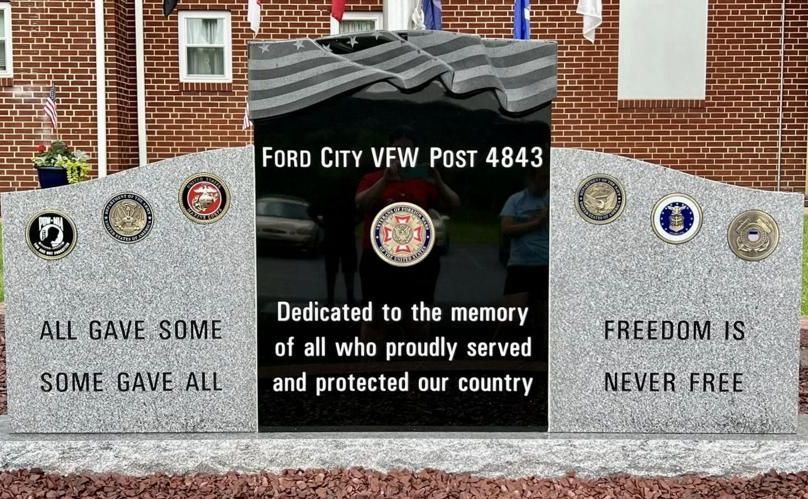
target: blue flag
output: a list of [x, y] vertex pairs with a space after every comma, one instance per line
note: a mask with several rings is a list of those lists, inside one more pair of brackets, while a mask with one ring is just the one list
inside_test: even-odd
[[424, 22], [426, 30], [442, 30], [442, 0], [423, 0]]
[[530, 39], [530, 0], [515, 0], [514, 11], [514, 28], [513, 30], [515, 39]]

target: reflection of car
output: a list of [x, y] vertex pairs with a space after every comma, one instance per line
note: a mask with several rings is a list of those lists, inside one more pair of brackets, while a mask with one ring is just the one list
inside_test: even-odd
[[433, 223], [435, 231], [435, 239], [436, 243], [435, 246], [441, 256], [449, 252], [449, 233], [448, 228], [449, 216], [441, 215], [436, 209], [431, 209], [428, 211]]
[[258, 199], [256, 203], [256, 232], [258, 240], [279, 247], [298, 249], [311, 253], [317, 253], [323, 238], [321, 229], [309, 215], [309, 203], [302, 199], [285, 196], [272, 196]]

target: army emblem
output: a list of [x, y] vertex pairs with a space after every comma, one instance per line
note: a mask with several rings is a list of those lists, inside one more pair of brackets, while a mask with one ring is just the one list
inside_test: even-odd
[[193, 176], [185, 180], [180, 191], [180, 204], [185, 215], [194, 222], [206, 224], [216, 222], [224, 216], [229, 208], [230, 197], [229, 190], [221, 179], [211, 174], [204, 173]]
[[771, 255], [777, 247], [779, 242], [779, 228], [776, 222], [769, 214], [759, 210], [750, 210], [740, 214], [733, 219], [728, 229], [728, 244], [735, 255], [742, 259], [750, 261], [760, 261]]
[[74, 249], [76, 240], [76, 232], [75, 225], [66, 215], [54, 210], [49, 210], [38, 213], [29, 221], [26, 233], [26, 240], [32, 251], [42, 258], [52, 260], [64, 258]]
[[381, 259], [394, 266], [401, 267], [412, 266], [425, 259], [434, 247], [434, 224], [426, 211], [416, 205], [405, 202], [399, 202], [388, 205], [377, 214], [372, 223], [370, 236], [372, 245], [376, 253]]
[[655, 206], [652, 215], [652, 224], [656, 235], [666, 242], [673, 244], [679, 244], [687, 242], [697, 235], [702, 225], [702, 214], [701, 209], [697, 202], [689, 196], [677, 193], [668, 195], [659, 200]]
[[594, 224], [606, 224], [612, 222], [621, 215], [625, 205], [624, 189], [618, 180], [608, 175], [598, 174], [586, 178], [580, 185], [577, 191], [576, 202], [576, 208], [583, 219]]
[[153, 223], [153, 216], [151, 207], [142, 197], [133, 193], [122, 193], [115, 196], [108, 201], [103, 211], [103, 224], [110, 236], [120, 242], [127, 243], [132, 243], [142, 240], [150, 233]]

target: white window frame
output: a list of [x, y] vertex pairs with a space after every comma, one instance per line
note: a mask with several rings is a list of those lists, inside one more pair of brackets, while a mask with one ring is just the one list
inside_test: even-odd
[[[384, 29], [384, 13], [379, 11], [374, 11], [372, 12], [345, 12], [343, 15], [343, 20], [348, 21], [370, 21], [374, 22], [374, 30], [380, 30]], [[330, 31], [331, 35], [339, 35], [340, 20], [338, 21], [332, 17], [330, 17]]]
[[4, 11], [5, 30], [6, 36], [5, 40], [6, 62], [7, 67], [6, 70], [0, 70], [0, 78], [5, 78], [13, 76], [13, 70], [14, 66], [13, 64], [12, 19], [12, 10], [11, 3], [3, 2], [0, 5], [0, 11]]
[[[180, 81], [192, 83], [232, 83], [232, 45], [231, 22], [231, 13], [227, 11], [180, 11], [178, 16], [179, 52]], [[216, 75], [189, 75], [187, 64], [187, 19], [219, 19], [224, 21], [224, 75], [220, 76]]]

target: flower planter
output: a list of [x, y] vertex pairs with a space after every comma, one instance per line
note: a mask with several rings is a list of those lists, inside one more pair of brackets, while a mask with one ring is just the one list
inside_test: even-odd
[[68, 184], [67, 171], [65, 168], [57, 167], [37, 167], [38, 176], [40, 185], [42, 189], [61, 186]]

